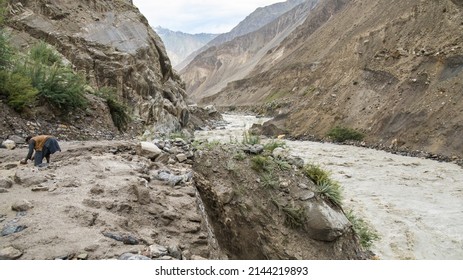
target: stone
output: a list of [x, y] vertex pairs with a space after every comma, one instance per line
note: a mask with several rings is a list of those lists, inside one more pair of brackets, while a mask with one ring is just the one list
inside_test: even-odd
[[188, 159], [186, 155], [182, 153], [178, 154], [177, 153], [176, 157], [178, 161], [179, 162], [181, 163], [186, 161]]
[[169, 245], [167, 249], [168, 249], [168, 254], [174, 258], [180, 260], [182, 259], [182, 253], [178, 245], [179, 244], [172, 244], [170, 245]]
[[1, 232], [1, 236], [7, 236], [16, 233], [18, 233], [26, 229], [28, 227], [24, 225], [6, 224], [3, 228]]
[[151, 260], [151, 258], [142, 255], [130, 253], [123, 253], [119, 258], [119, 260]]
[[214, 105], [209, 105], [205, 107], [204, 106], [204, 110], [206, 110], [207, 114], [211, 115], [218, 112], [217, 111], [217, 110]]
[[31, 189], [33, 192], [40, 192], [45, 191], [43, 192], [48, 191], [49, 191], [49, 187], [39, 186], [41, 185], [34, 187]]
[[23, 186], [24, 187], [28, 187], [38, 185], [47, 181], [48, 180], [45, 176], [45, 175], [39, 172], [34, 172], [33, 170], [29, 169], [19, 169], [21, 170], [17, 170], [14, 176], [14, 182]]
[[326, 202], [322, 201], [323, 202], [308, 202], [306, 210], [307, 214], [307, 218], [306, 227], [308, 232], [312, 239], [323, 241], [327, 241], [331, 242], [342, 236], [351, 225], [349, 221], [344, 214], [340, 211], [336, 210], [329, 206]]
[[137, 154], [140, 156], [146, 157], [152, 160], [155, 160], [161, 153], [162, 155], [162, 150], [157, 147], [154, 143], [148, 142], [140, 142], [138, 146], [137, 147]]
[[139, 204], [140, 203], [142, 205], [147, 205], [151, 203], [150, 191], [149, 190], [147, 187], [137, 185], [133, 185], [133, 190], [137, 198]]
[[259, 144], [258, 144], [247, 147], [243, 150], [248, 153], [257, 155], [260, 154], [264, 151], [264, 146]]
[[11, 207], [13, 211], [22, 212], [27, 211], [33, 208], [33, 204], [27, 200], [23, 199], [23, 200], [15, 202]]
[[21, 251], [15, 248], [10, 246], [0, 250], [0, 260], [15, 260], [20, 258], [23, 254]]
[[288, 150], [284, 149], [280, 147], [278, 147], [273, 150], [272, 155], [275, 158], [282, 159], [286, 159], [289, 155]]
[[288, 160], [288, 161], [290, 164], [295, 166], [299, 168], [303, 168], [305, 163], [303, 159], [299, 157], [290, 157]]
[[79, 254], [77, 257], [78, 260], [86, 260], [88, 258], [88, 254], [86, 253], [81, 253], [83, 254]]
[[0, 188], [0, 193], [8, 193], [8, 190], [4, 188]]
[[160, 258], [160, 257], [168, 255], [168, 249], [165, 247], [161, 245], [157, 244], [152, 244], [154, 245], [149, 246], [149, 252], [151, 257], [154, 258]]
[[10, 135], [8, 138], [8, 140], [14, 141], [17, 144], [25, 144], [26, 142], [24, 138], [20, 136], [14, 135]]
[[103, 232], [102, 234], [106, 237], [113, 239], [117, 241], [122, 242], [125, 244], [132, 245], [138, 245], [139, 243], [138, 239], [130, 235], [126, 234], [109, 232]]
[[10, 140], [6, 140], [1, 143], [2, 146], [9, 150], [12, 150], [16, 148], [16, 143], [14, 141]]
[[8, 189], [12, 187], [13, 183], [13, 181], [7, 178], [0, 178], [0, 188]]
[[306, 201], [311, 199], [315, 197], [315, 193], [313, 192], [309, 192], [305, 194], [300, 197], [301, 202], [302, 201]]

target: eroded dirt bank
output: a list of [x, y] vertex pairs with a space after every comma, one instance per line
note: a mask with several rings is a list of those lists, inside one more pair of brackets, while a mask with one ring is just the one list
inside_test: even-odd
[[[344, 203], [347, 209], [353, 209], [355, 213], [368, 221], [379, 234], [381, 239], [374, 243], [373, 250], [381, 259], [463, 259], [463, 208], [463, 172], [460, 166], [450, 163], [442, 163], [432, 160], [400, 156], [370, 149], [325, 143], [285, 141], [291, 154], [302, 157], [306, 162], [315, 163], [332, 172], [333, 177], [344, 186]], [[197, 137], [201, 137], [223, 141], [242, 137], [244, 127], [249, 128], [253, 122], [262, 122], [263, 120], [250, 117], [224, 115], [225, 120], [229, 122], [229, 129], [197, 133]]]

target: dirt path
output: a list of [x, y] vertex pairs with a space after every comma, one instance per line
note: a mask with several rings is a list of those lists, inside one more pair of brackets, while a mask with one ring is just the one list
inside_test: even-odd
[[[431, 160], [399, 156], [376, 150], [324, 143], [286, 141], [290, 152], [303, 158], [307, 162], [315, 163], [332, 172], [332, 176], [344, 186], [344, 200], [345, 208], [354, 210], [356, 215], [368, 221], [379, 233], [381, 240], [377, 241], [372, 249], [381, 259], [463, 259], [463, 188], [463, 169], [457, 165], [449, 163], [441, 163]], [[224, 119], [230, 122], [230, 129], [198, 133], [196, 137], [225, 141], [238, 138], [243, 134], [244, 127], [248, 128], [252, 122], [262, 122], [263, 120], [250, 117], [225, 116]]]

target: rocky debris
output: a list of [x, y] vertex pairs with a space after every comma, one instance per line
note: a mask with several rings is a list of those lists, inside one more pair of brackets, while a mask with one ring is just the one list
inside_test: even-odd
[[165, 247], [158, 244], [154, 244], [150, 246], [149, 247], [149, 253], [152, 259], [153, 258], [159, 258], [168, 255], [168, 249]]
[[14, 135], [10, 135], [8, 138], [8, 140], [10, 140], [16, 143], [17, 144], [21, 144], [19, 145], [26, 144], [25, 138], [20, 136]]
[[222, 126], [226, 124], [223, 120], [222, 116], [215, 107], [208, 107], [210, 106], [204, 108], [197, 105], [190, 105], [189, 108], [191, 114], [190, 119], [190, 127], [195, 130], [210, 130]]
[[20, 258], [23, 254], [21, 251], [11, 246], [1, 249], [0, 250], [0, 260], [15, 260]]
[[22, 231], [26, 229], [28, 227], [25, 225], [20, 225], [16, 224], [20, 221], [20, 218], [19, 217], [7, 222], [3, 227], [1, 232], [1, 236], [6, 236], [21, 232]]
[[32, 203], [24, 199], [23, 200], [15, 202], [11, 207], [12, 210], [15, 211], [20, 212], [24, 212], [29, 210], [33, 208], [34, 207]]
[[87, 253], [83, 253], [76, 256], [77, 260], [84, 260], [88, 259], [88, 255]]
[[256, 155], [261, 154], [264, 150], [264, 146], [259, 144], [254, 144], [256, 145], [245, 145], [247, 146], [243, 148], [243, 151], [247, 153]]
[[156, 171], [153, 176], [155, 179], [166, 182], [171, 186], [175, 186], [181, 183], [185, 183], [191, 180], [193, 176], [191, 172], [181, 175], [176, 175], [172, 174], [170, 170], [159, 170], [161, 171]]

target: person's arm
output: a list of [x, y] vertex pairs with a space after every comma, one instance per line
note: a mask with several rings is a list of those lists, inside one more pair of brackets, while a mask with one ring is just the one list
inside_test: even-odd
[[27, 162], [27, 160], [31, 159], [33, 154], [35, 145], [35, 141], [34, 140], [30, 140], [29, 145], [29, 151], [26, 157], [25, 162]]

